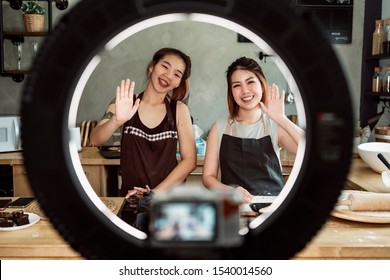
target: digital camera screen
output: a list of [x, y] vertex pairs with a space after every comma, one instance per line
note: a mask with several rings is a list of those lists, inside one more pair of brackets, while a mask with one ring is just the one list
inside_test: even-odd
[[185, 242], [192, 241], [198, 242], [203, 241], [207, 242], [215, 240], [217, 235], [217, 221], [218, 217], [217, 204], [210, 202], [168, 202], [156, 205], [155, 218], [153, 222], [153, 235], [155, 240], [167, 242], [174, 241], [174, 242], [181, 241]]

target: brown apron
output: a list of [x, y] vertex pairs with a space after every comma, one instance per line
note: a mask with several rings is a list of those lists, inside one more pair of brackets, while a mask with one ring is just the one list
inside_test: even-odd
[[[140, 119], [137, 111], [133, 118], [126, 122], [123, 127], [121, 149], [121, 157], [120, 161], [122, 178], [121, 195], [125, 196], [127, 192], [135, 187], [144, 187], [147, 185], [152, 189], [162, 182], [178, 164], [176, 159], [177, 139], [176, 116], [176, 101], [169, 102], [165, 97], [165, 102], [167, 113], [163, 120], [157, 127], [150, 129], [143, 124]], [[142, 99], [143, 92], [137, 97]]]
[[[221, 142], [220, 153], [221, 183], [235, 187], [241, 186], [248, 190], [252, 195], [267, 196], [275, 196], [279, 194], [284, 184], [279, 160], [274, 150], [268, 128], [264, 120], [265, 136], [259, 139], [241, 138], [236, 137], [236, 125], [234, 121], [229, 121], [226, 127]], [[228, 135], [230, 128], [232, 126], [232, 135]]]

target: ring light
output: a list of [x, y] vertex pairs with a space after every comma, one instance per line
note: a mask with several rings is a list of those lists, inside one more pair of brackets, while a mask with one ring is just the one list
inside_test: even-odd
[[[235, 1], [195, 0], [191, 1], [173, 0], [164, 1], [154, 0], [113, 2], [108, 0], [84, 0], [62, 18], [44, 44], [37, 57], [23, 93], [22, 113], [23, 155], [30, 182], [42, 208], [56, 229], [69, 244], [86, 258], [95, 259], [139, 259], [182, 258], [245, 259], [286, 259], [303, 249], [327, 219], [342, 188], [349, 168], [352, 150], [353, 118], [349, 89], [341, 67], [331, 46], [311, 20], [309, 14], [297, 15], [288, 7], [289, 1]], [[108, 211], [86, 185], [89, 184], [76, 161], [77, 153], [69, 142], [68, 125], [76, 119], [69, 113], [75, 109], [85, 78], [98, 62], [97, 52], [111, 43], [127, 28], [173, 14], [189, 17], [199, 15], [236, 24], [257, 44], [263, 40], [278, 54], [285, 64], [285, 69], [291, 72], [301, 95], [306, 123], [306, 134], [305, 152], [297, 155], [301, 164], [299, 174], [295, 174], [294, 185], [274, 213], [259, 224], [252, 224], [241, 247], [233, 248], [206, 248], [186, 250], [153, 248], [145, 242], [146, 236], [141, 232], [120, 221]]]

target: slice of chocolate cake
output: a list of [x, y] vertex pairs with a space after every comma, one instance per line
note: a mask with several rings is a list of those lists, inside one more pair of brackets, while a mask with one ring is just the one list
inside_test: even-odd
[[13, 219], [17, 226], [21, 226], [24, 225], [29, 224], [29, 215], [24, 213], [23, 210], [17, 210], [12, 212]]
[[0, 212], [0, 218], [12, 219], [13, 217], [12, 213], [6, 212]]
[[0, 227], [13, 227], [14, 223], [13, 219], [12, 218], [8, 218], [0, 217]]
[[18, 211], [14, 211], [11, 213], [13, 218], [15, 219], [16, 218], [24, 214], [24, 211], [22, 210], [16, 210]]
[[21, 226], [24, 225], [29, 224], [29, 215], [27, 214], [21, 214], [14, 217], [14, 222], [15, 222], [17, 226]]

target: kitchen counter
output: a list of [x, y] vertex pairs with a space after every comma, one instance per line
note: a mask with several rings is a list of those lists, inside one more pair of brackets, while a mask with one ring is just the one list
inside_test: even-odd
[[[94, 165], [98, 164], [107, 165], [120, 165], [120, 159], [108, 159], [103, 157], [100, 153], [99, 149], [95, 147], [82, 147], [82, 150], [78, 153], [80, 157], [81, 164], [86, 165]], [[0, 164], [7, 165], [19, 164], [23, 164], [23, 157], [22, 152], [10, 152], [6, 153], [0, 153]], [[294, 154], [287, 153], [284, 149], [281, 152], [281, 162], [283, 166], [293, 166], [295, 158]], [[204, 156], [197, 156], [197, 165], [203, 165], [204, 160]], [[177, 160], [180, 160], [179, 156]]]
[[[323, 227], [319, 233], [301, 252], [297, 253], [294, 259], [390, 259], [390, 224], [372, 224], [349, 221], [332, 217]], [[30, 227], [16, 231], [6, 231], [0, 232], [0, 259], [82, 259], [81, 255], [70, 247], [55, 230], [50, 223], [45, 218]], [[104, 198], [118, 205], [113, 212], [116, 214], [124, 198]], [[14, 210], [7, 209], [7, 211], [15, 211]]]
[[[295, 259], [390, 259], [390, 224], [382, 224], [364, 223], [352, 221], [331, 217], [319, 232], [307, 246], [300, 252], [296, 254]], [[0, 232], [0, 259], [81, 259], [82, 257], [70, 247], [54, 229], [48, 221], [41, 219], [38, 223], [28, 228], [18, 231], [4, 232]], [[346, 182], [346, 188], [353, 189], [361, 189], [366, 185], [381, 183], [380, 174], [373, 171], [359, 158], [353, 158], [351, 169]], [[95, 154], [102, 164], [111, 164], [114, 160], [110, 160], [102, 159], [96, 150], [87, 148], [80, 153], [81, 162], [88, 164]], [[18, 160], [14, 155], [7, 160], [20, 164], [22, 160], [21, 156]], [[106, 198], [114, 200], [119, 206], [123, 198]], [[7, 154], [2, 154], [1, 162]], [[21, 153], [12, 153], [18, 155]]]
[[370, 190], [369, 186], [377, 186], [384, 185], [381, 178], [381, 174], [373, 171], [367, 164], [360, 159], [360, 157], [353, 158], [350, 170], [346, 183], [346, 187], [350, 189], [365, 190], [366, 185]]
[[[98, 196], [116, 196], [119, 188], [121, 184], [118, 167], [120, 164], [120, 159], [108, 159], [103, 157], [97, 147], [83, 147], [81, 151], [78, 153], [83, 170], [92, 187]], [[11, 152], [7, 153], [0, 153], [0, 165], [12, 165], [13, 175], [14, 196], [32, 196], [32, 191], [28, 182], [27, 173], [24, 168], [24, 164], [22, 152]], [[294, 155], [282, 150], [281, 153], [281, 161], [283, 169], [283, 173], [286, 180], [291, 171], [295, 159]], [[187, 179], [187, 182], [201, 184], [201, 178], [203, 169], [204, 157], [198, 155], [197, 160], [197, 166]], [[181, 160], [179, 156], [177, 160]]]
[[345, 220], [332, 217], [323, 227], [308, 245], [300, 252], [296, 254], [295, 259], [390, 259], [390, 224], [382, 224], [364, 223]]
[[[33, 212], [40, 215], [41, 219], [35, 224], [22, 230], [12, 231], [4, 231], [0, 232], [0, 260], [9, 259], [83, 259], [78, 252], [77, 252], [70, 247], [57, 232], [48, 220], [44, 216], [41, 212], [40, 208], [32, 206]], [[124, 198], [116, 198], [109, 198], [109, 200], [114, 202], [117, 206], [114, 211], [116, 214]], [[11, 212], [19, 209], [17, 208], [7, 208], [5, 211]], [[29, 205], [24, 211], [28, 211], [30, 207]], [[33, 203], [37, 206], [37, 201]]]

